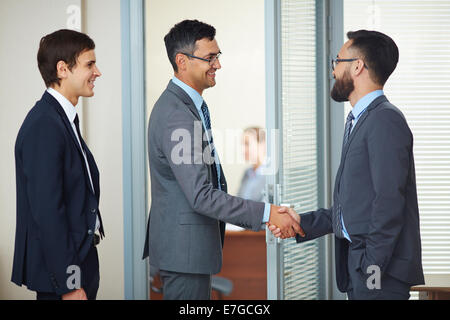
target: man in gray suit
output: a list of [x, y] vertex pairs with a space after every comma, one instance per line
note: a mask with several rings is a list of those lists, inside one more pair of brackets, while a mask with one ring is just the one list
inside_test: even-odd
[[[307, 241], [333, 232], [335, 236], [336, 277], [339, 290], [348, 294], [349, 299], [408, 299], [411, 286], [425, 283], [421, 259], [421, 244], [413, 149], [413, 136], [401, 111], [387, 100], [383, 92], [384, 84], [396, 67], [399, 55], [397, 46], [391, 38], [379, 32], [361, 30], [347, 33], [348, 39], [333, 62], [333, 75], [336, 80], [330, 96], [337, 102], [350, 101], [353, 108], [346, 121], [341, 162], [335, 181], [333, 207], [298, 215], [291, 209], [280, 209], [280, 212], [287, 212], [299, 222], [307, 235], [303, 238], [297, 237], [297, 242]], [[277, 236], [284, 238], [274, 226], [269, 229]]]
[[225, 221], [258, 232], [265, 221], [280, 227], [284, 236], [293, 236], [297, 233], [304, 234], [297, 222], [288, 215], [278, 213], [279, 207], [227, 195], [227, 186], [223, 170], [218, 160], [218, 152], [214, 146], [211, 131], [211, 121], [208, 108], [202, 97], [203, 90], [215, 85], [215, 72], [221, 68], [219, 57], [221, 53], [215, 38], [215, 29], [211, 26], [196, 20], [185, 20], [175, 25], [164, 38], [168, 56], [174, 70], [174, 76], [156, 103], [150, 116], [148, 134], [152, 202], [150, 211], [143, 259], [149, 256], [151, 268], [159, 268], [163, 286], [164, 299], [209, 299], [211, 291], [211, 275], [219, 272], [222, 264], [222, 250], [224, 239]]

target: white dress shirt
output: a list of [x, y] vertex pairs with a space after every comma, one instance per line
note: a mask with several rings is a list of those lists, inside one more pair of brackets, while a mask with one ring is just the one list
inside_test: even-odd
[[[94, 189], [91, 175], [89, 166], [85, 152], [81, 144], [80, 139], [77, 133], [76, 127], [74, 123], [74, 120], [77, 114], [75, 107], [69, 100], [57, 91], [52, 88], [48, 88], [47, 91], [50, 94], [57, 100], [62, 107], [71, 125], [76, 138], [82, 151], [84, 158], [88, 174], [91, 187], [94, 194], [95, 194], [95, 189]], [[99, 218], [97, 213], [96, 218], [96, 222], [95, 231], [99, 231], [100, 225]]]

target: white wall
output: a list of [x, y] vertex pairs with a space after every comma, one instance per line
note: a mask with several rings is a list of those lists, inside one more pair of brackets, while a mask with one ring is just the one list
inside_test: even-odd
[[123, 215], [122, 138], [121, 51], [120, 0], [84, 0], [84, 30], [96, 43], [96, 52], [97, 64], [103, 75], [96, 80], [95, 97], [84, 100], [84, 118], [88, 144], [94, 155], [100, 171], [100, 187], [101, 191], [100, 206], [106, 237], [99, 246], [100, 274], [101, 278], [98, 299], [124, 299], [124, 254]]
[[[168, 59], [163, 39], [173, 25], [185, 19], [196, 19], [212, 25], [216, 28], [216, 39], [223, 54], [220, 61], [223, 68], [216, 72], [216, 86], [205, 90], [203, 96], [210, 110], [215, 144], [221, 158], [231, 194], [236, 194], [244, 170], [247, 166], [243, 163], [233, 163], [232, 159], [240, 159], [233, 154], [239, 151], [230, 140], [220, 138], [219, 133], [225, 133], [225, 130], [240, 129], [257, 125], [265, 128], [265, 71], [264, 38], [264, 0], [233, 0], [219, 1], [193, 0], [189, 1], [179, 0], [170, 0], [170, 7], [167, 0], [146, 0], [146, 74], [147, 80], [146, 85], [148, 116], [154, 104], [173, 76], [173, 70]], [[237, 147], [240, 148], [240, 139], [237, 139]]]
[[0, 147], [2, 154], [0, 165], [1, 178], [0, 191], [0, 242], [0, 299], [32, 299], [36, 296], [24, 288], [20, 288], [10, 282], [14, 247], [16, 207], [14, 149], [15, 140], [19, 129], [26, 115], [36, 101], [40, 99], [45, 89], [45, 85], [38, 70], [36, 58], [40, 40], [42, 36], [58, 29], [66, 27], [67, 17], [66, 10], [69, 5], [78, 1], [14, 0], [1, 0], [0, 5], [0, 97], [1, 101], [0, 110]]
[[2, 154], [0, 161], [0, 221], [0, 299], [34, 299], [36, 295], [25, 288], [20, 288], [10, 282], [14, 246], [15, 224], [15, 184], [14, 145], [18, 130], [27, 113], [44, 92], [45, 86], [37, 67], [36, 57], [40, 39], [44, 35], [62, 28], [66, 28], [74, 22], [67, 10], [70, 5], [85, 5], [85, 13], [81, 19], [89, 34], [96, 43], [96, 52], [98, 64], [103, 76], [96, 81], [95, 97], [84, 101], [82, 124], [85, 129], [84, 136], [96, 159], [100, 171], [101, 187], [101, 197], [100, 208], [105, 226], [106, 238], [99, 247], [101, 275], [101, 280], [98, 298], [123, 299], [123, 227], [122, 204], [122, 159], [121, 110], [120, 0], [0, 0], [0, 7], [0, 134], [0, 147]]

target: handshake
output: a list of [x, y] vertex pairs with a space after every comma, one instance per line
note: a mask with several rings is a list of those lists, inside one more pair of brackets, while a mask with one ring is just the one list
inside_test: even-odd
[[303, 230], [300, 226], [300, 216], [294, 210], [290, 208], [271, 205], [270, 216], [269, 220], [266, 224], [275, 237], [284, 239], [294, 237], [298, 234], [302, 237], [305, 237], [305, 234]]

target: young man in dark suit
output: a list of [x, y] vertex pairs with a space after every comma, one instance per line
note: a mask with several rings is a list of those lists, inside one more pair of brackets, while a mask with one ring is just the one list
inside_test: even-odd
[[[292, 210], [280, 209], [296, 218], [307, 235], [303, 238], [297, 237], [297, 242], [307, 241], [331, 233], [335, 233], [336, 277], [339, 290], [347, 293], [349, 299], [408, 299], [410, 287], [424, 283], [421, 255], [421, 243], [413, 148], [413, 136], [404, 116], [400, 110], [388, 101], [383, 91], [384, 85], [396, 67], [399, 57], [399, 51], [394, 41], [386, 35], [375, 31], [361, 30], [347, 33], [348, 39], [333, 62], [333, 75], [336, 80], [330, 96], [337, 102], [349, 101], [352, 106], [345, 125], [341, 163], [336, 176], [332, 208], [319, 210], [298, 215]], [[275, 227], [269, 227], [275, 235], [283, 237]]]
[[18, 133], [15, 148], [17, 204], [16, 237], [12, 276], [12, 281], [18, 285], [26, 285], [29, 290], [36, 291], [38, 300], [45, 299], [55, 300], [59, 299], [76, 300], [95, 299], [99, 285], [99, 266], [96, 246], [100, 240], [97, 230], [103, 238], [104, 233], [99, 209], [99, 172], [92, 154], [81, 136], [76, 108], [79, 98], [93, 96], [94, 82], [101, 74], [96, 65], [94, 42], [85, 34], [70, 30], [60, 30], [41, 38], [37, 57], [39, 69], [47, 88], [42, 97], [27, 115]]

